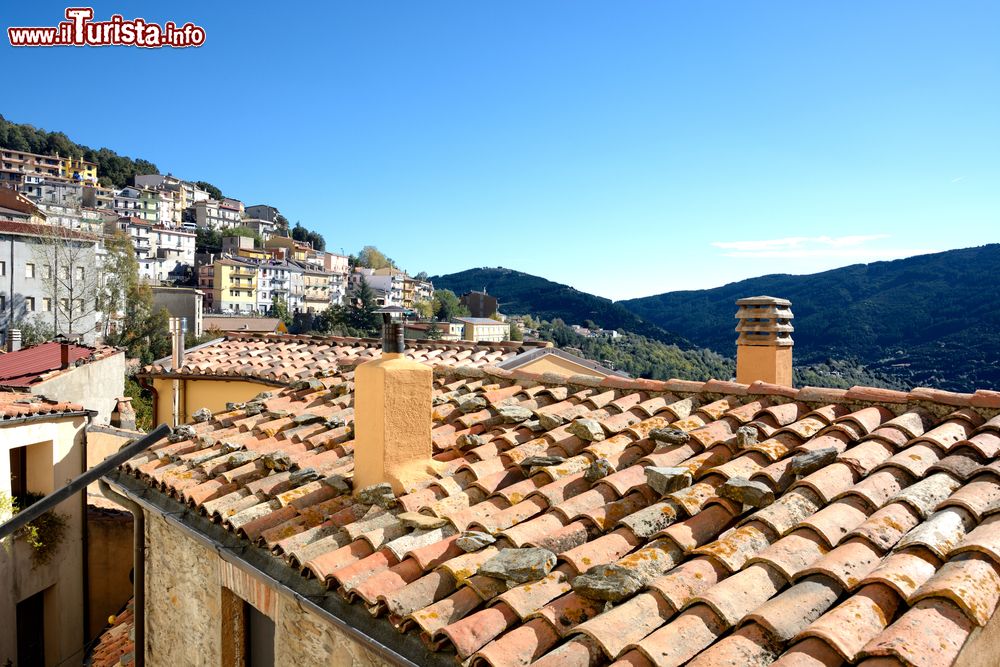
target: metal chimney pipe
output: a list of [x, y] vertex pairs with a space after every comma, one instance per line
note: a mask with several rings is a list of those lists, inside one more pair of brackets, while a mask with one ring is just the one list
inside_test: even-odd
[[15, 352], [21, 350], [22, 338], [22, 333], [20, 329], [16, 328], [9, 328], [7, 336], [7, 352]]
[[[172, 361], [171, 368], [174, 373], [178, 373], [184, 362], [184, 327], [181, 318], [169, 318], [169, 328], [172, 339]], [[181, 423], [180, 406], [180, 381], [175, 378], [172, 382], [172, 419], [174, 428]]]
[[402, 354], [405, 348], [404, 341], [404, 326], [402, 322], [394, 322], [390, 313], [383, 313], [383, 325], [382, 350], [384, 354], [393, 353], [398, 354]]

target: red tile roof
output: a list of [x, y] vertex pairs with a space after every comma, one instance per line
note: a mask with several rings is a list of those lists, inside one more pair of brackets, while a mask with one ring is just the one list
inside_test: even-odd
[[[433, 444], [441, 475], [384, 509], [342, 494], [340, 479], [352, 477], [353, 371], [346, 367], [320, 380], [305, 381], [193, 426], [193, 436], [160, 443], [124, 469], [218, 522], [405, 632], [419, 633], [430, 646], [483, 666], [657, 665], [836, 664], [883, 656], [918, 665], [950, 665], [965, 643], [994, 614], [1000, 593], [1000, 392], [963, 394], [918, 389], [908, 393], [860, 387], [847, 390], [732, 383], [551, 376], [499, 370], [438, 367], [436, 371]], [[537, 580], [518, 583], [489, 576], [480, 568], [506, 549], [551, 551], [554, 568], [542, 558]], [[415, 530], [399, 517], [405, 511], [443, 519], [441, 526]], [[480, 531], [496, 542], [468, 552], [462, 531]]]
[[[355, 364], [381, 356], [381, 340], [356, 338], [233, 332], [222, 338], [188, 350], [179, 374], [212, 377], [241, 377], [287, 384], [298, 380], [311, 378], [341, 364]], [[407, 340], [405, 354], [409, 357], [428, 364], [455, 366], [459, 365], [480, 366], [499, 363], [538, 346], [531, 343], [514, 342], [494, 343], [479, 343], [456, 341]], [[146, 377], [171, 377], [178, 374], [171, 371], [171, 361], [169, 357], [157, 361], [143, 369], [140, 375]]]
[[35, 224], [0, 220], [0, 233], [30, 236], [58, 236], [62, 238], [93, 242], [97, 242], [100, 238], [94, 235], [59, 226], [46, 224]]
[[[49, 379], [68, 369], [61, 369], [61, 343], [52, 341], [0, 356], [0, 387], [24, 388]], [[66, 343], [69, 347], [69, 368], [106, 358], [120, 352], [118, 348], [107, 346], [93, 347], [71, 343]]]
[[41, 396], [24, 393], [0, 392], [0, 422], [32, 416], [46, 415], [57, 417], [64, 413], [79, 412], [83, 411], [83, 407], [77, 404], [52, 401]]
[[102, 634], [97, 645], [93, 650], [90, 657], [90, 667], [113, 667], [133, 665], [135, 661], [134, 628], [134, 611], [133, 606], [134, 600], [129, 600], [127, 607], [114, 617], [109, 626]]

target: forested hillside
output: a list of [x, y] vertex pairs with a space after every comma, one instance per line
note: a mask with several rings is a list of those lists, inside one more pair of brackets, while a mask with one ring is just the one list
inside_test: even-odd
[[49, 132], [27, 124], [12, 123], [0, 115], [0, 148], [4, 148], [41, 154], [79, 157], [97, 164], [101, 184], [118, 188], [125, 187], [136, 174], [154, 174], [159, 173], [156, 165], [144, 159], [122, 156], [107, 148], [94, 149], [74, 142], [63, 132]]
[[579, 291], [572, 287], [518, 271], [498, 267], [471, 269], [457, 273], [429, 278], [438, 289], [450, 289], [457, 294], [486, 288], [487, 292], [499, 298], [501, 312], [508, 314], [529, 314], [539, 319], [549, 320], [562, 319], [568, 324], [585, 324], [588, 320], [605, 329], [621, 329], [670, 344], [692, 347], [676, 334], [645, 321], [627, 309], [608, 299]]
[[905, 386], [923, 385], [959, 391], [1000, 387], [1000, 244], [944, 252], [891, 261], [851, 266], [804, 276], [776, 274], [741, 281], [712, 289], [676, 292], [619, 302], [640, 316], [701, 346], [726, 353], [734, 348], [734, 301], [742, 296], [765, 295], [784, 297], [792, 301], [796, 362], [817, 363], [830, 359], [856, 360], [874, 372], [884, 374]]

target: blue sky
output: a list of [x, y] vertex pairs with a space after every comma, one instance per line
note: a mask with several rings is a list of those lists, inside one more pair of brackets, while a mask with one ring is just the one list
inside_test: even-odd
[[[6, 118], [64, 132], [82, 143], [148, 159], [182, 178], [210, 181], [247, 203], [276, 204], [289, 219], [322, 231], [333, 251], [375, 244], [411, 272], [445, 273], [480, 266], [502, 266], [530, 272], [608, 297], [622, 298], [717, 285], [768, 272], [806, 273], [842, 265], [994, 242], [1000, 225], [1000, 5], [993, 2], [800, 2], [559, 1], [234, 3], [156, 2], [93, 2], [97, 20], [119, 13], [152, 21], [194, 22], [207, 30], [206, 44], [198, 49], [77, 48], [13, 49], [2, 39], [0, 63], [8, 74], [0, 109]], [[2, 25], [56, 25], [66, 4], [4, 2]]]

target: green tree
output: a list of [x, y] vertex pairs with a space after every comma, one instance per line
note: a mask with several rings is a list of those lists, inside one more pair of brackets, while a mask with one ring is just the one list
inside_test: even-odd
[[272, 300], [272, 304], [267, 312], [270, 317], [278, 318], [285, 323], [286, 327], [291, 325], [292, 318], [288, 308], [286, 300], [282, 297], [274, 297]]
[[363, 247], [359, 253], [356, 262], [357, 266], [373, 269], [380, 269], [384, 268], [395, 267], [393, 260], [389, 258], [374, 246], [369, 245]]
[[22, 338], [22, 346], [27, 347], [33, 346], [53, 339], [55, 335], [54, 330], [51, 324], [42, 321], [38, 316], [33, 317], [26, 317], [22, 319], [17, 323], [17, 327], [21, 330]]
[[136, 174], [154, 174], [159, 173], [157, 166], [149, 161], [121, 156], [107, 148], [94, 149], [74, 142], [61, 132], [47, 132], [31, 125], [13, 123], [0, 116], [0, 148], [5, 148], [51, 155], [57, 152], [61, 155], [80, 157], [97, 165], [100, 183], [104, 186], [121, 188], [133, 182]]
[[219, 188], [210, 183], [203, 181], [198, 181], [194, 184], [199, 188], [209, 193], [211, 197], [217, 200], [223, 199], [223, 193]]
[[222, 239], [222, 235], [220, 231], [215, 229], [204, 227], [200, 227], [195, 230], [196, 238], [196, 252], [201, 253], [216, 253], [221, 252]]
[[426, 300], [424, 301], [418, 301], [413, 303], [413, 308], [422, 319], [431, 319], [434, 315], [435, 305], [433, 300]]
[[461, 303], [457, 295], [450, 290], [444, 289], [434, 291], [434, 313], [439, 321], [447, 322], [456, 317], [467, 317], [470, 313], [469, 309]]
[[107, 337], [111, 331], [113, 323], [122, 316], [125, 310], [125, 299], [138, 282], [138, 265], [133, 244], [129, 236], [120, 230], [105, 238], [106, 253], [103, 261], [100, 284], [96, 296], [97, 310], [103, 314], [103, 336]]
[[518, 342], [523, 341], [523, 334], [520, 328], [515, 324], [511, 322], [509, 333], [509, 340]]
[[124, 312], [120, 327], [106, 338], [109, 344], [126, 348], [129, 357], [139, 359], [144, 365], [169, 354], [171, 349], [169, 329], [169, 314], [165, 308], [155, 309], [153, 304], [152, 291], [148, 285], [140, 284], [136, 281], [127, 291]]
[[321, 251], [325, 249], [325, 240], [322, 235], [317, 232], [309, 230], [303, 226], [297, 221], [295, 226], [292, 230], [292, 238], [297, 241], [310, 243], [313, 249]]
[[374, 311], [378, 309], [375, 292], [369, 285], [362, 275], [359, 285], [351, 295], [351, 301], [346, 314], [347, 325], [365, 335], [373, 336], [378, 335], [381, 323], [379, 316]]

